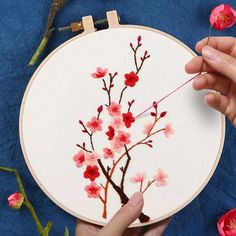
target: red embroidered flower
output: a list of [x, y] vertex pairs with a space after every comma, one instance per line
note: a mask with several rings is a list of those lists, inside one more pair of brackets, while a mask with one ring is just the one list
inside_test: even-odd
[[128, 73], [130, 74], [125, 74], [125, 85], [130, 87], [134, 87], [137, 82], [138, 82], [139, 78], [136, 74], [136, 73], [132, 71], [133, 72]]
[[232, 26], [233, 26], [236, 21], [236, 12], [230, 5], [222, 4], [212, 10], [210, 17], [210, 22], [213, 27], [218, 30], [223, 30]]
[[87, 178], [88, 178], [92, 181], [94, 181], [98, 176], [99, 178], [100, 174], [98, 170], [99, 170], [97, 166], [87, 166], [87, 167], [84, 173], [84, 177]]
[[135, 118], [133, 116], [132, 112], [127, 112], [129, 113], [123, 113], [122, 115], [123, 119], [123, 123], [124, 122], [126, 127], [129, 128], [131, 127], [131, 124], [135, 122]]
[[225, 214], [221, 216], [221, 217], [217, 223], [218, 231], [220, 236], [235, 236], [236, 234], [236, 208], [233, 209], [229, 211]]
[[93, 133], [97, 131], [101, 131], [102, 130], [102, 126], [100, 125], [104, 122], [102, 120], [97, 118], [97, 117], [94, 116], [90, 121], [86, 123], [86, 125], [91, 131]]
[[107, 74], [108, 69], [103, 69], [99, 67], [97, 68], [95, 73], [92, 73], [92, 77], [96, 79], [102, 78], [105, 77], [106, 73]]
[[101, 188], [101, 186], [97, 185], [96, 182], [91, 182], [90, 184], [85, 187], [85, 191], [87, 192], [88, 196], [88, 198], [98, 198], [100, 194]]
[[114, 153], [111, 149], [107, 148], [104, 148], [103, 150], [104, 154], [104, 158], [106, 159], [110, 158], [114, 158]]
[[106, 133], [107, 137], [108, 135], [108, 140], [112, 140], [113, 139], [115, 135], [115, 131], [113, 127], [112, 126], [108, 126], [108, 131]]
[[113, 102], [112, 101], [109, 107], [107, 107], [107, 111], [108, 110], [110, 116], [119, 116], [121, 113], [121, 105], [117, 103]]
[[82, 151], [78, 151], [80, 152], [74, 156], [73, 159], [76, 163], [76, 165], [78, 168], [82, 167], [85, 161], [85, 155], [84, 151], [80, 150]]

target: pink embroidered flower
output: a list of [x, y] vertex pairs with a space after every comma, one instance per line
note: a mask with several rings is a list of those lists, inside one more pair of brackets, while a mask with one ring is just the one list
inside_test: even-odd
[[90, 121], [86, 123], [86, 125], [91, 131], [93, 133], [97, 131], [101, 131], [102, 130], [102, 126], [100, 125], [104, 122], [100, 119], [96, 119], [98, 118], [94, 116]]
[[123, 119], [123, 123], [124, 122], [126, 127], [129, 128], [131, 127], [131, 124], [135, 122], [135, 118], [133, 116], [132, 112], [126, 112], [128, 113], [123, 113], [122, 115]]
[[125, 77], [125, 85], [130, 87], [134, 87], [138, 81], [139, 79], [139, 78], [136, 74], [136, 73], [132, 71], [132, 72], [129, 73], [124, 75]]
[[159, 186], [165, 186], [167, 185], [167, 181], [168, 175], [163, 171], [165, 170], [159, 169], [158, 168], [157, 174], [152, 178], [156, 181], [156, 185]]
[[218, 231], [220, 236], [236, 236], [236, 208], [235, 208], [225, 213], [227, 214], [222, 215], [217, 223]]
[[148, 135], [153, 127], [153, 123], [150, 122], [144, 125], [143, 134]]
[[107, 75], [108, 69], [103, 69], [99, 67], [97, 68], [95, 73], [92, 73], [92, 77], [96, 79], [102, 78], [105, 77], [106, 73]]
[[113, 139], [111, 143], [111, 148], [114, 152], [119, 153], [122, 151], [123, 146], [121, 146], [121, 144], [114, 139]]
[[18, 192], [15, 192], [15, 193], [9, 196], [8, 199], [8, 203], [10, 207], [16, 209], [20, 209], [20, 208], [22, 205], [24, 201], [24, 198], [22, 194]]
[[210, 16], [210, 22], [213, 27], [218, 30], [223, 30], [232, 26], [233, 26], [236, 21], [236, 12], [230, 5], [222, 4], [213, 9]]
[[165, 126], [164, 133], [166, 137], [170, 137], [170, 135], [174, 133], [174, 131], [172, 127], [172, 125], [173, 124], [169, 123]]
[[87, 167], [84, 173], [84, 177], [87, 178], [88, 178], [92, 181], [93, 181], [98, 177], [100, 176], [99, 170], [97, 166], [87, 166]]
[[122, 147], [130, 143], [131, 142], [130, 139], [130, 134], [126, 132], [121, 131], [119, 132], [118, 133], [114, 140], [115, 140], [116, 143]]
[[101, 186], [97, 185], [96, 182], [91, 182], [90, 184], [85, 187], [85, 190], [87, 193], [88, 198], [98, 198], [100, 194], [101, 188]]
[[106, 159], [110, 158], [114, 158], [114, 153], [111, 149], [107, 148], [104, 148], [103, 150], [104, 154], [104, 158]]
[[108, 135], [108, 140], [112, 140], [113, 139], [115, 135], [115, 131], [113, 127], [112, 126], [108, 126], [108, 131], [106, 133], [107, 137]]
[[108, 112], [110, 116], [119, 116], [121, 113], [121, 105], [117, 103], [113, 102], [112, 101], [109, 107], [107, 107]]
[[133, 183], [140, 183], [144, 181], [146, 177], [146, 175], [143, 171], [143, 173], [136, 173], [136, 175], [130, 178], [130, 181]]
[[78, 168], [82, 167], [85, 161], [85, 155], [84, 151], [80, 150], [73, 158], [73, 159], [76, 163], [76, 165]]
[[85, 164], [88, 166], [92, 166], [97, 165], [97, 161], [100, 157], [99, 156], [96, 152], [91, 152], [93, 153], [86, 153], [85, 158]]
[[124, 127], [124, 124], [123, 119], [120, 115], [119, 117], [114, 117], [112, 122], [109, 124], [117, 130], [122, 129], [120, 128]]

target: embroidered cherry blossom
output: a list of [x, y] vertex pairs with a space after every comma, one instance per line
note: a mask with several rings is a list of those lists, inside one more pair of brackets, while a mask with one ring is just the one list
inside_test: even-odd
[[114, 151], [112, 151], [112, 150], [108, 148], [104, 148], [103, 150], [104, 154], [104, 158], [106, 159], [110, 158], [114, 158]]
[[119, 130], [125, 126], [123, 125], [125, 125], [123, 121], [123, 117], [121, 116], [117, 117], [114, 117], [111, 123], [109, 124], [117, 130]]
[[100, 176], [99, 170], [97, 166], [87, 166], [87, 167], [84, 173], [84, 177], [90, 179], [92, 181], [93, 181], [98, 177]]
[[145, 180], [146, 176], [147, 175], [143, 172], [144, 173], [136, 173], [135, 176], [131, 177], [130, 180], [132, 183], [141, 183]]
[[135, 118], [133, 116], [132, 112], [127, 112], [129, 113], [124, 113], [122, 114], [123, 120], [124, 123], [127, 128], [130, 128], [133, 122], [134, 123], [135, 122]]
[[85, 155], [84, 150], [83, 152], [82, 150], [78, 152], [73, 158], [74, 162], [75, 160], [76, 165], [78, 168], [82, 167], [85, 161]]
[[157, 174], [152, 178], [156, 181], [156, 185], [159, 186], [165, 186], [167, 185], [167, 181], [168, 175], [163, 171], [165, 170], [159, 169], [158, 168]]
[[104, 122], [102, 120], [97, 118], [97, 117], [94, 116], [90, 121], [86, 123], [86, 125], [91, 131], [93, 133], [97, 131], [101, 131], [102, 130], [102, 126], [100, 125]]
[[114, 151], [112, 152], [121, 153], [123, 147], [124, 146], [119, 143], [121, 142], [117, 142], [114, 138], [111, 142], [111, 149]]
[[8, 203], [10, 207], [16, 209], [20, 209], [20, 208], [22, 205], [24, 201], [24, 198], [22, 194], [18, 192], [14, 192], [16, 193], [10, 195], [8, 198]]
[[173, 124], [169, 123], [165, 126], [164, 133], [166, 137], [170, 137], [170, 135], [174, 133], [174, 131], [172, 127], [172, 125]]
[[210, 17], [210, 22], [213, 27], [218, 30], [223, 30], [232, 26], [233, 26], [236, 21], [236, 12], [232, 7], [232, 6], [224, 4], [221, 4], [212, 10]]
[[113, 102], [111, 102], [110, 106], [107, 107], [108, 112], [110, 116], [119, 116], [121, 113], [121, 105], [117, 103]]
[[103, 69], [99, 67], [97, 68], [95, 73], [92, 73], [92, 77], [96, 79], [102, 78], [105, 77], [108, 71], [108, 69]]
[[115, 138], [115, 142], [122, 147], [129, 144], [131, 142], [130, 138], [130, 134], [126, 132], [120, 131]]
[[124, 75], [125, 77], [125, 85], [130, 87], [134, 87], [138, 81], [139, 79], [138, 75], [136, 75], [136, 73], [132, 71], [132, 72], [129, 73]]
[[153, 123], [150, 122], [144, 125], [143, 134], [148, 135], [153, 127]]
[[98, 198], [100, 194], [101, 188], [102, 187], [96, 184], [98, 183], [94, 182], [91, 182], [90, 184], [85, 187], [85, 190], [87, 193], [88, 198]]
[[91, 152], [93, 153], [86, 153], [85, 158], [85, 164], [88, 166], [93, 166], [97, 165], [97, 160], [101, 157], [95, 152]]
[[112, 126], [108, 126], [108, 131], [106, 133], [107, 137], [108, 135], [108, 140], [112, 140], [113, 139], [115, 135], [115, 131], [113, 127]]

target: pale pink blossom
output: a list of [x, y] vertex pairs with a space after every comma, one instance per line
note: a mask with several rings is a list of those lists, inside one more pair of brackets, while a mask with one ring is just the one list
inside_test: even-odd
[[24, 198], [22, 194], [18, 192], [13, 193], [15, 194], [11, 194], [8, 198], [8, 202], [9, 206], [15, 209], [20, 209], [20, 208], [22, 205], [24, 201]]
[[73, 158], [74, 162], [75, 160], [76, 165], [78, 168], [82, 167], [85, 161], [85, 152], [82, 150], [80, 150]]
[[101, 131], [102, 130], [102, 126], [100, 125], [104, 122], [102, 120], [97, 118], [98, 117], [93, 116], [95, 117], [92, 117], [90, 121], [86, 123], [86, 125], [91, 131], [93, 133], [97, 131]]
[[114, 151], [108, 148], [104, 148], [103, 150], [104, 154], [104, 158], [106, 159], [110, 158], [114, 158]]
[[93, 153], [87, 153], [85, 156], [85, 162], [86, 166], [93, 166], [97, 165], [97, 161], [100, 157], [99, 156], [96, 152], [91, 152]]
[[169, 123], [165, 126], [164, 133], [166, 137], [170, 137], [170, 135], [174, 133], [174, 131], [172, 127], [172, 125], [173, 124]]
[[128, 132], [120, 131], [119, 131], [117, 135], [114, 139], [115, 141], [116, 142], [122, 146], [122, 147], [129, 144], [131, 142], [130, 138], [130, 134]]
[[109, 124], [117, 130], [119, 130], [125, 126], [123, 125], [125, 125], [123, 121], [123, 117], [121, 116], [117, 116], [119, 117], [114, 117], [111, 123]]
[[167, 180], [168, 176], [167, 173], [163, 172], [165, 171], [161, 169], [159, 169], [158, 168], [157, 173], [154, 177], [153, 175], [153, 179], [156, 181], [156, 185], [159, 186], [166, 186], [167, 184]]
[[111, 102], [110, 106], [107, 107], [108, 112], [110, 116], [117, 116], [121, 115], [121, 105], [119, 103]]
[[111, 141], [111, 150], [112, 148], [113, 152], [120, 153], [122, 150], [123, 146], [121, 146], [121, 144], [114, 139]]
[[143, 172], [144, 173], [136, 173], [135, 176], [131, 177], [130, 180], [132, 183], [141, 183], [145, 180], [146, 176], [147, 175]]
[[87, 193], [88, 198], [98, 198], [100, 194], [101, 188], [102, 187], [96, 184], [98, 183], [94, 182], [91, 182], [90, 184], [85, 187], [85, 190]]
[[99, 67], [97, 68], [95, 73], [92, 73], [92, 77], [96, 79], [99, 79], [105, 77], [105, 76], [107, 73], [108, 69], [103, 69]]
[[144, 125], [143, 134], [148, 135], [153, 127], [153, 123], [150, 122]]

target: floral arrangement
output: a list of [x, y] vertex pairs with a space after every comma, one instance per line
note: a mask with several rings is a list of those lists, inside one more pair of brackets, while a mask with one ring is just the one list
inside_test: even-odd
[[[98, 67], [95, 72], [91, 74], [91, 78], [97, 82], [102, 81], [102, 89], [107, 95], [107, 102], [98, 107], [95, 115], [85, 122], [79, 119], [79, 123], [82, 128], [82, 134], [89, 139], [89, 147], [85, 140], [82, 144], [76, 144], [79, 149], [77, 154], [73, 157], [76, 167], [83, 168], [83, 177], [90, 182], [84, 188], [87, 193], [87, 197], [98, 199], [103, 205], [103, 218], [107, 218], [107, 213], [108, 189], [110, 184], [120, 198], [121, 205], [126, 204], [129, 199], [125, 191], [126, 174], [131, 162], [135, 157], [132, 156], [132, 150], [144, 145], [148, 148], [153, 148], [153, 143], [152, 138], [161, 133], [168, 137], [173, 133], [172, 125], [168, 122], [165, 127], [158, 127], [158, 122], [166, 117], [167, 111], [158, 112], [158, 105], [155, 101], [153, 104], [153, 110], [150, 114], [153, 121], [146, 124], [143, 128], [143, 135], [138, 142], [133, 142], [130, 130], [134, 125], [138, 121], [132, 111], [132, 109], [135, 104], [135, 100], [128, 101], [124, 101], [124, 94], [138, 85], [140, 78], [139, 73], [142, 69], [145, 63], [150, 57], [149, 51], [144, 51], [141, 57], [138, 56], [142, 47], [142, 37], [138, 36], [135, 44], [131, 43], [129, 44], [134, 60], [134, 70], [124, 74], [123, 78], [125, 86], [121, 89], [119, 98], [114, 99], [112, 92], [115, 86], [115, 82], [118, 76], [118, 72], [112, 73], [105, 69]], [[159, 168], [152, 178], [145, 183], [146, 173], [137, 173], [129, 178], [131, 183], [139, 184], [139, 191], [144, 194], [155, 182], [158, 187], [166, 186], [168, 176], [166, 172]], [[99, 153], [94, 143], [94, 139], [97, 132], [102, 132], [107, 140], [108, 144], [102, 149], [102, 153]], [[121, 173], [121, 178], [118, 182], [114, 180], [113, 176], [117, 168]], [[139, 218], [140, 222], [144, 222], [149, 221], [150, 217], [142, 213]], [[105, 115], [109, 115], [109, 122], [105, 124], [102, 117]], [[106, 182], [102, 184], [99, 178], [100, 174], [106, 178]], [[119, 165], [122, 159], [127, 159], [123, 167]], [[127, 110], [125, 110], [125, 102], [127, 105]]]

